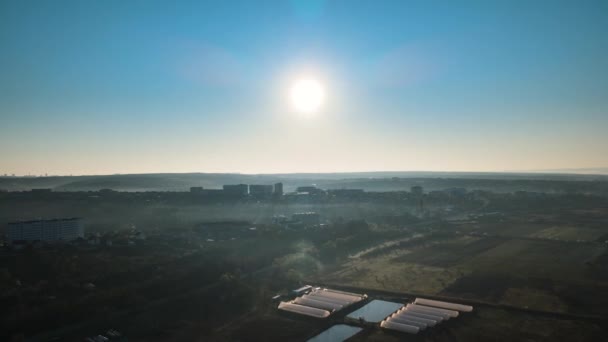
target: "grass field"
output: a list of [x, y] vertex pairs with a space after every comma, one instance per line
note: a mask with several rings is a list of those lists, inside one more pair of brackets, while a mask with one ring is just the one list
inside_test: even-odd
[[449, 269], [413, 263], [403, 262], [394, 262], [393, 260], [407, 255], [408, 251], [398, 250], [391, 253], [382, 255], [372, 258], [358, 259], [347, 262], [340, 270], [330, 274], [321, 275], [321, 279], [327, 282], [338, 282], [345, 285], [350, 285], [384, 290], [399, 291], [408, 291], [430, 293], [437, 293], [464, 274], [457, 269]]
[[339, 270], [321, 276], [326, 282], [393, 291], [434, 294], [462, 297], [548, 311], [608, 314], [608, 282], [597, 273], [608, 272], [607, 268], [598, 268], [596, 263], [606, 261], [607, 246], [599, 243], [580, 243], [569, 241], [539, 240], [524, 238], [458, 236], [448, 239], [426, 240], [418, 245], [401, 248], [387, 248], [386, 254], [378, 253], [374, 256], [348, 260]]
[[599, 229], [578, 227], [568, 226], [554, 226], [533, 233], [529, 235], [531, 237], [547, 239], [563, 240], [568, 241], [596, 241], [600, 237], [606, 233], [606, 231]]
[[464, 267], [478, 271], [496, 273], [494, 272], [521, 277], [548, 278], [556, 280], [570, 281], [584, 278], [586, 262], [592, 260], [605, 251], [606, 247], [602, 245], [593, 245], [547, 241], [536, 241], [512, 239], [479, 254], [466, 263]]
[[432, 243], [424, 247], [415, 249], [412, 252], [400, 257], [394, 258], [391, 262], [400, 262], [413, 263], [442, 268], [457, 267], [462, 265], [481, 253], [494, 248], [503, 242], [505, 239], [497, 238], [483, 238], [467, 236], [463, 236], [445, 241], [441, 241], [437, 243]]

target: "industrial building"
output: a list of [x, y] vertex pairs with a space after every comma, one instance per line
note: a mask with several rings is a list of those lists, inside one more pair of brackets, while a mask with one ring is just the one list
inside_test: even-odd
[[366, 295], [321, 288], [315, 288], [291, 301], [285, 302], [281, 302], [278, 307], [279, 310], [287, 311], [298, 314], [318, 318], [325, 318], [331, 315], [333, 312], [341, 310], [349, 306], [359, 302], [367, 298]]
[[412, 303], [405, 305], [384, 319], [379, 325], [383, 328], [413, 334], [417, 334], [418, 332], [427, 328], [433, 327], [442, 322], [459, 316], [460, 312], [471, 312], [474, 308], [471, 306], [421, 298], [418, 298]]
[[[341, 341], [349, 338], [366, 328], [379, 328], [411, 334], [417, 334], [423, 330], [432, 328], [445, 321], [460, 317], [462, 313], [474, 311], [472, 306], [422, 298], [417, 298], [412, 302], [405, 304], [376, 299], [369, 302], [346, 315], [344, 319], [345, 324], [335, 325], [313, 337], [308, 341]], [[347, 309], [357, 303], [361, 303], [368, 298], [366, 295], [323, 288], [306, 285], [292, 291], [292, 295], [298, 296], [292, 300], [280, 302], [278, 306], [279, 310], [310, 317], [319, 318], [326, 318], [339, 311]]]
[[38, 220], [14, 222], [8, 223], [8, 231], [7, 235], [8, 239], [11, 243], [22, 241], [45, 241], [49, 242], [58, 241], [69, 241], [84, 237], [84, 229], [82, 219], [78, 218], [66, 218], [64, 219]]

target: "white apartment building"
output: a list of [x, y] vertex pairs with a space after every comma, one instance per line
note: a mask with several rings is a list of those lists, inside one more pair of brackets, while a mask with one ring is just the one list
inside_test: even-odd
[[64, 219], [36, 220], [28, 221], [12, 222], [8, 224], [8, 239], [10, 242], [21, 241], [69, 241], [74, 240], [80, 237], [84, 237], [84, 229], [82, 219], [78, 218], [66, 218]]

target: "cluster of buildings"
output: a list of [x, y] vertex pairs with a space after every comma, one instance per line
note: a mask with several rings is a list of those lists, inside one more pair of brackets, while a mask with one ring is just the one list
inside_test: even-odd
[[253, 184], [251, 185], [243, 184], [223, 185], [223, 189], [205, 189], [200, 186], [191, 187], [190, 192], [194, 194], [223, 196], [240, 198], [250, 196], [254, 198], [264, 198], [281, 197], [283, 194], [283, 183], [277, 183], [273, 185], [267, 185]]
[[446, 302], [421, 298], [416, 298], [414, 302], [405, 305], [384, 319], [380, 322], [380, 327], [387, 329], [413, 334], [416, 334], [422, 330], [433, 327], [442, 322], [459, 316], [460, 312], [470, 312], [473, 310], [472, 306]]
[[409, 334], [417, 334], [426, 329], [430, 329], [445, 321], [459, 317], [463, 313], [473, 312], [473, 306], [422, 298], [416, 298], [411, 302], [406, 304], [375, 299], [367, 302], [368, 295], [341, 291], [307, 285], [293, 291], [294, 299], [287, 301], [281, 301], [278, 306], [278, 310], [290, 313], [320, 319], [324, 319], [340, 311], [345, 311], [351, 306], [356, 309], [345, 316], [344, 324], [336, 324], [308, 341], [323, 341], [333, 335], [340, 335], [340, 340], [346, 340], [365, 328], [374, 327]]
[[263, 199], [280, 198], [284, 196], [291, 198], [323, 198], [328, 197], [351, 198], [362, 197], [365, 193], [363, 189], [335, 189], [325, 190], [312, 185], [310, 186], [298, 186], [295, 191], [287, 194], [284, 191], [283, 183], [280, 182], [273, 185], [269, 184], [237, 184], [223, 185], [222, 189], [206, 189], [201, 186], [194, 186], [190, 188], [190, 193], [201, 195], [205, 195], [209, 197], [226, 198], [246, 198]]
[[346, 292], [323, 288], [316, 288], [308, 285], [293, 291], [299, 295], [294, 300], [280, 302], [278, 308], [280, 310], [311, 317], [320, 318], [325, 318], [336, 312], [362, 301], [368, 296], [354, 293]]

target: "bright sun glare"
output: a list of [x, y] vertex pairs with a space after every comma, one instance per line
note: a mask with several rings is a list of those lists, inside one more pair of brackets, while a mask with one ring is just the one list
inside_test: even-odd
[[292, 104], [295, 110], [302, 113], [314, 113], [320, 108], [324, 100], [325, 95], [323, 87], [321, 83], [313, 79], [300, 79], [292, 85], [290, 92], [290, 96]]

